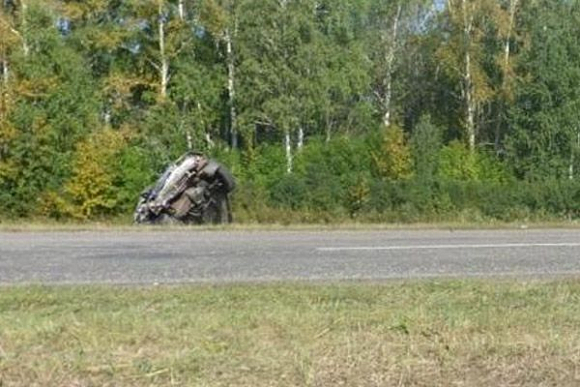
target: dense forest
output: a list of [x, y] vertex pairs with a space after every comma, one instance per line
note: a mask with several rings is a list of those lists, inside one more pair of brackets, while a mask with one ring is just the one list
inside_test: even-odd
[[229, 166], [239, 183], [234, 196], [234, 215], [239, 221], [260, 222], [400, 221], [577, 218], [580, 214], [580, 1], [566, 0], [3, 0], [0, 6], [0, 218], [104, 219], [130, 216], [139, 194], [169, 162], [191, 149], [209, 154]]

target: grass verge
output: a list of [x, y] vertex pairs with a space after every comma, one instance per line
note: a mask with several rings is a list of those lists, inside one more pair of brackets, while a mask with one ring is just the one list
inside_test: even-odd
[[348, 222], [323, 224], [307, 223], [284, 224], [278, 223], [237, 223], [222, 225], [137, 225], [127, 221], [98, 222], [94, 221], [80, 222], [53, 222], [46, 220], [28, 220], [4, 221], [0, 220], [0, 232], [64, 232], [87, 231], [98, 232], [119, 231], [123, 232], [156, 231], [162, 232], [167, 231], [189, 231], [193, 229], [197, 231], [282, 231], [289, 230], [293, 231], [310, 230], [346, 230], [350, 231], [357, 230], [365, 231], [374, 230], [378, 231], [389, 230], [457, 230], [508, 229], [580, 229], [580, 221], [553, 221], [519, 222], [486, 221], [474, 222], [466, 221], [422, 223], [376, 223]]
[[562, 281], [439, 281], [319, 284], [271, 284], [135, 288], [131, 287], [9, 287], [0, 289], [0, 386], [392, 386], [580, 386], [580, 279]]

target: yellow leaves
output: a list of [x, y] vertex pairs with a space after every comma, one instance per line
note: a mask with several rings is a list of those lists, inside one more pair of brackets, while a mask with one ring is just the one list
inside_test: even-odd
[[367, 179], [361, 176], [353, 185], [348, 188], [347, 195], [347, 206], [349, 210], [350, 216], [353, 217], [367, 204], [370, 199], [371, 195], [371, 191], [369, 183]]
[[409, 178], [412, 173], [412, 163], [410, 150], [406, 144], [404, 132], [398, 125], [391, 125], [384, 130], [381, 145], [379, 150], [371, 153], [371, 157], [375, 168], [380, 177], [397, 180]]
[[486, 18], [490, 16], [486, 12], [482, 2], [474, 2], [470, 0], [449, 1], [448, 10], [452, 31], [447, 41], [437, 50], [436, 55], [443, 69], [448, 75], [461, 81], [468, 75], [473, 86], [473, 96], [478, 103], [490, 99], [493, 93], [489, 85], [489, 80], [481, 64], [483, 53], [483, 40], [485, 36], [483, 29]]
[[149, 86], [153, 85], [151, 81], [138, 77], [128, 75], [118, 74], [113, 73], [105, 80], [105, 84], [104, 91], [109, 94], [112, 93], [117, 93], [121, 95], [131, 95], [131, 88], [144, 84]]
[[6, 47], [11, 47], [17, 44], [21, 41], [21, 37], [18, 31], [13, 28], [10, 22], [6, 17], [7, 16], [0, 11], [0, 46], [4, 52]]
[[67, 2], [60, 8], [66, 18], [73, 20], [76, 20], [84, 18], [87, 12], [87, 8], [86, 4], [79, 2]]
[[214, 0], [209, 0], [207, 1], [203, 1], [200, 11], [200, 18], [204, 21], [207, 26], [208, 30], [213, 34], [217, 36], [221, 35], [226, 27], [228, 22], [226, 10], [219, 4]]
[[112, 209], [117, 204], [114, 186], [114, 181], [117, 171], [116, 158], [119, 152], [125, 146], [126, 139], [123, 133], [110, 129], [103, 129], [92, 134], [85, 140], [78, 145], [73, 161], [73, 176], [65, 186], [65, 192], [70, 199], [67, 210], [72, 216], [82, 219], [86, 219]]
[[11, 141], [17, 137], [18, 133], [17, 129], [6, 119], [0, 116], [0, 158], [2, 155], [2, 149], [7, 146]]
[[90, 31], [91, 32], [87, 35], [94, 49], [111, 51], [119, 47], [123, 43], [126, 38], [128, 34], [126, 31], [116, 30], [106, 30], [97, 28]]
[[42, 194], [38, 199], [38, 207], [37, 211], [40, 216], [48, 217], [56, 219], [62, 218], [64, 214], [69, 214], [72, 212], [71, 207], [66, 201], [63, 196], [58, 193], [54, 191], [49, 191]]
[[[459, 85], [461, 102], [464, 106], [464, 113], [463, 122], [470, 145], [473, 149], [477, 130], [475, 118], [482, 106], [498, 96], [506, 98], [511, 94], [509, 52], [509, 47], [505, 48], [508, 43], [516, 8], [517, 0], [510, 0], [507, 9], [503, 8], [497, 0], [447, 0], [448, 36], [444, 44], [437, 50], [436, 55], [444, 71]], [[489, 74], [495, 74], [499, 70], [505, 81], [494, 83]], [[504, 55], [503, 60], [490, 63], [489, 59], [500, 56], [503, 50]], [[495, 50], [489, 42], [493, 38], [497, 42]], [[504, 50], [498, 49], [503, 46]]]
[[16, 92], [20, 95], [27, 98], [34, 99], [43, 97], [49, 94], [57, 89], [59, 85], [58, 77], [52, 76], [53, 77], [40, 78], [36, 78], [32, 80], [21, 80], [16, 87]]
[[0, 88], [0, 127], [4, 126], [6, 118], [14, 106], [15, 100], [12, 90], [9, 89], [7, 85], [2, 84]]
[[492, 99], [495, 93], [490, 80], [484, 69], [480, 66], [473, 65], [471, 69], [471, 78], [473, 85], [473, 102], [477, 104], [483, 103]]
[[144, 86], [148, 88], [152, 88], [156, 87], [156, 82], [153, 80], [146, 77], [139, 77], [126, 74], [113, 73], [105, 79], [103, 91], [111, 100], [114, 109], [129, 108], [130, 106], [129, 99], [132, 95], [133, 89], [139, 86]]
[[87, 0], [85, 1], [69, 1], [61, 3], [60, 11], [62, 12], [64, 16], [72, 20], [86, 19], [90, 17], [96, 13], [105, 12], [107, 11], [109, 0]]
[[[509, 0], [507, 8], [502, 7], [498, 0], [449, 0], [447, 10], [450, 23], [451, 33], [447, 42], [437, 51], [436, 55], [445, 71], [454, 78], [466, 77], [469, 73], [473, 87], [474, 102], [479, 103], [487, 101], [494, 96], [494, 91], [490, 81], [482, 65], [485, 46], [484, 40], [488, 38], [491, 31], [495, 31], [495, 38], [500, 40], [500, 46], [503, 47], [505, 40], [509, 38], [513, 28], [513, 18], [517, 9], [518, 0]], [[506, 62], [502, 50], [498, 50], [498, 57], [497, 64], [505, 76], [509, 76]]]
[[4, 180], [10, 180], [14, 178], [17, 174], [19, 169], [17, 165], [16, 165], [14, 161], [6, 161], [0, 160], [0, 183]]

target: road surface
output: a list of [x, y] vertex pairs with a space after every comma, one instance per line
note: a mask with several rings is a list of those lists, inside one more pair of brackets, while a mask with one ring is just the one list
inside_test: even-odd
[[37, 283], [50, 284], [83, 284], [87, 283], [146, 284], [302, 280], [376, 280], [438, 277], [565, 276], [580, 276], [580, 230], [548, 229], [542, 230], [446, 231], [440, 230], [382, 231], [211, 231], [186, 228], [182, 230], [91, 231], [75, 232], [0, 232], [0, 285]]

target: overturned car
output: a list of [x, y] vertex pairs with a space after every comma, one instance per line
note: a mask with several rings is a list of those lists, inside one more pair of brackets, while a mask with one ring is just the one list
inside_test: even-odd
[[235, 181], [228, 169], [218, 162], [199, 153], [189, 152], [180, 157], [176, 162], [170, 165], [160, 177], [154, 186], [148, 188], [141, 195], [134, 214], [134, 221], [139, 224], [181, 223], [185, 224], [228, 223], [232, 221], [232, 215], [229, 194], [235, 189]]

